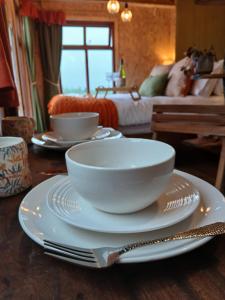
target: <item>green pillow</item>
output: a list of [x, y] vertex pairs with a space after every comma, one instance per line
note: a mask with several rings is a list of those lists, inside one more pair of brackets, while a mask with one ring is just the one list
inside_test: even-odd
[[150, 97], [164, 95], [168, 79], [168, 75], [167, 73], [165, 74], [157, 75], [155, 76], [151, 76], [145, 79], [143, 83], [141, 85], [139, 89], [139, 94], [142, 96], [148, 96]]

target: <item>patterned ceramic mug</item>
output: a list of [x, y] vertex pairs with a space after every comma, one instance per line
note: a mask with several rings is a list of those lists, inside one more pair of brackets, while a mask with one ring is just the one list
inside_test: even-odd
[[26, 142], [27, 143], [31, 143], [31, 138], [32, 138], [35, 125], [35, 123], [33, 119], [28, 117], [21, 117], [13, 116], [11, 117], [6, 117], [2, 119], [2, 135], [5, 136], [11, 136], [22, 137]]
[[32, 181], [31, 175], [28, 163], [28, 153], [27, 146], [25, 142], [22, 138], [16, 137], [0, 137], [0, 197], [6, 197], [11, 196], [23, 191], [31, 185]]

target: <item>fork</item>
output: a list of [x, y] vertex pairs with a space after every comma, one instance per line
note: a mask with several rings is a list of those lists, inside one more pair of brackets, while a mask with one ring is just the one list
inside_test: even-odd
[[105, 268], [110, 266], [118, 261], [121, 255], [137, 248], [145, 246], [150, 245], [158, 244], [164, 242], [179, 240], [194, 238], [203, 238], [203, 237], [220, 235], [225, 233], [225, 222], [217, 222], [197, 228], [182, 232], [179, 232], [173, 235], [168, 236], [152, 240], [143, 241], [131, 243], [124, 246], [118, 247], [103, 247], [94, 249], [90, 249], [80, 248], [48, 240], [44, 240], [44, 246], [45, 254], [61, 259], [66, 261], [84, 266], [95, 268]]

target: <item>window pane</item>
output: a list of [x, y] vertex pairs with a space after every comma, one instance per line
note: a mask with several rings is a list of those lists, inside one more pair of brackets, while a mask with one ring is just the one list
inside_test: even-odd
[[108, 45], [109, 43], [109, 28], [107, 27], [87, 27], [86, 30], [86, 44], [89, 45]]
[[62, 52], [61, 69], [61, 81], [63, 92], [64, 93], [85, 94], [86, 92], [86, 77], [85, 56], [85, 52], [82, 50], [63, 50]]
[[93, 95], [95, 92], [96, 87], [100, 86], [111, 87], [112, 87], [112, 80], [110, 80], [110, 78], [107, 74], [111, 72], [113, 72], [113, 65], [112, 67], [113, 55], [112, 50], [88, 50], [89, 75], [90, 85], [90, 90]]
[[63, 28], [63, 45], [83, 45], [84, 43], [84, 31], [83, 27], [65, 26]]

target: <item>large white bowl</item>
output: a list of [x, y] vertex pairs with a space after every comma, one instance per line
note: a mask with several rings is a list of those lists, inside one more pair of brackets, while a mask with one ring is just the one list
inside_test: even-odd
[[104, 140], [88, 142], [74, 146], [67, 151], [65, 156], [69, 176], [74, 188], [84, 199], [92, 204], [96, 208], [111, 213], [131, 213], [142, 209], [148, 206], [155, 201], [164, 190], [168, 182], [174, 168], [175, 152], [174, 148], [165, 143], [153, 140], [128, 138], [124, 138], [116, 140]]
[[50, 116], [51, 127], [55, 134], [60, 137], [64, 140], [79, 140], [86, 139], [92, 137], [97, 130], [98, 126], [99, 116], [99, 114], [94, 112], [80, 112], [78, 113], [65, 113], [61, 114], [53, 115]]

